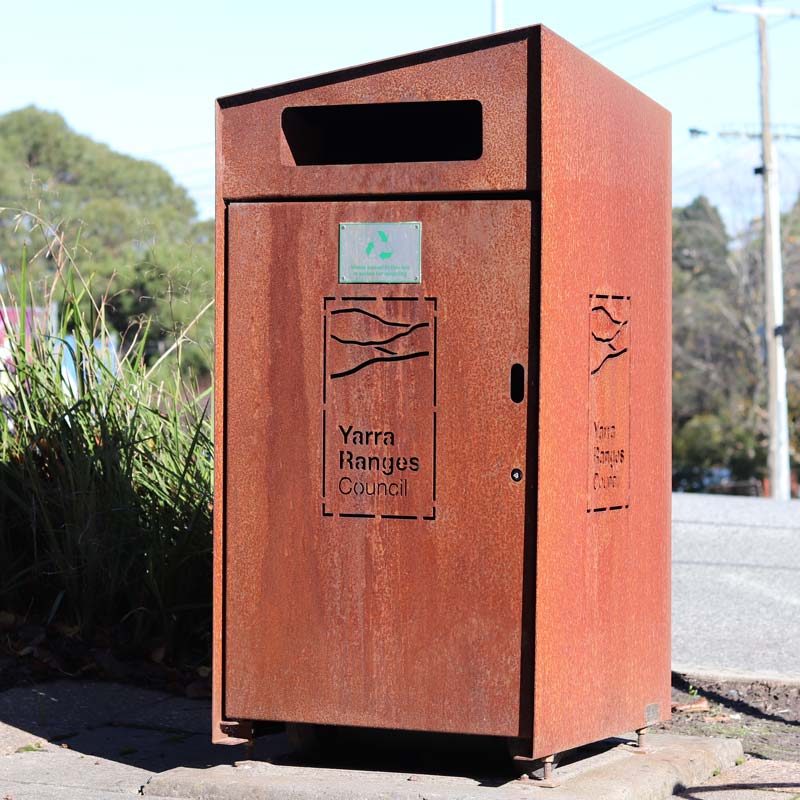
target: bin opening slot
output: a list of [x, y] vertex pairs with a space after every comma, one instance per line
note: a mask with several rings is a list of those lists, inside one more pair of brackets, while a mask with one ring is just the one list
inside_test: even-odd
[[282, 130], [296, 166], [443, 161], [476, 160], [482, 155], [482, 104], [476, 100], [441, 101], [289, 107], [282, 111]]

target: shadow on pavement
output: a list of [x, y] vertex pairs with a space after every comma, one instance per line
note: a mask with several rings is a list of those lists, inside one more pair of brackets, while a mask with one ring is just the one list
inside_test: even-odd
[[17, 731], [12, 735], [6, 727], [3, 739], [14, 744], [11, 753], [40, 737], [67, 750], [114, 761], [158, 773], [178, 766], [199, 767], [233, 763], [245, 757], [244, 746], [213, 746], [210, 741], [210, 701], [183, 698], [148, 689], [102, 682], [63, 680], [10, 689], [0, 694], [0, 727], [10, 726]]
[[787, 783], [779, 782], [772, 782], [762, 783], [749, 782], [745, 783], [730, 783], [707, 786], [686, 787], [676, 791], [674, 796], [688, 800], [707, 800], [711, 792], [753, 791], [760, 791], [783, 792], [787, 790], [800, 790], [800, 783], [791, 782]]
[[[789, 726], [800, 726], [800, 721], [787, 719], [786, 717], [770, 713], [740, 699], [733, 699], [712, 689], [705, 687], [702, 691], [703, 696], [710, 701], [727, 707], [737, 712], [761, 719], [780, 723]], [[680, 673], [672, 672], [672, 687], [688, 693], [692, 688], [691, 684]]]
[[[157, 774], [177, 767], [203, 768], [234, 763], [250, 758], [290, 766], [306, 765], [331, 769], [397, 772], [469, 777], [486, 786], [501, 786], [538, 765], [511, 761], [504, 738], [340, 728], [327, 729], [322, 746], [307, 748], [301, 756], [294, 752], [285, 733], [275, 733], [257, 738], [253, 754], [248, 754], [245, 747], [211, 745], [210, 701], [185, 698], [134, 686], [88, 681], [63, 680], [10, 689], [0, 694], [0, 727], [16, 729], [12, 751], [32, 745], [38, 737], [77, 754], [104, 759]], [[627, 740], [611, 739], [562, 754], [560, 767], [610, 751]], [[295, 726], [313, 729], [317, 726]]]

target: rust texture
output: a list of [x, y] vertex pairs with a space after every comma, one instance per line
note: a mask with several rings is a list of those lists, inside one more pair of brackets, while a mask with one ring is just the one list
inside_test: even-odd
[[[224, 701], [222, 633], [224, 626], [224, 601], [226, 577], [226, 567], [223, 547], [225, 526], [224, 506], [225, 468], [225, 387], [226, 295], [225, 290], [226, 272], [226, 240], [225, 231], [227, 215], [220, 183], [222, 172], [222, 154], [217, 148], [216, 155], [215, 262], [215, 340], [218, 344], [215, 348], [214, 425], [215, 447], [214, 494], [214, 518], [213, 527], [214, 545], [212, 571], [213, 588], [212, 595], [212, 742], [220, 744], [241, 744], [250, 736], [251, 728], [247, 722], [228, 724], [223, 711]], [[217, 109], [217, 127], [220, 114]]]
[[[237, 310], [228, 319], [226, 552], [230, 569], [227, 583], [225, 658], [226, 710], [231, 716], [412, 729], [518, 735], [521, 595], [525, 489], [510, 479], [511, 469], [525, 461], [526, 408], [509, 400], [509, 369], [514, 362], [528, 360], [527, 289], [530, 269], [530, 202], [506, 201], [230, 204], [228, 306]], [[420, 220], [426, 244], [422, 285], [343, 286], [337, 283], [338, 222]], [[414, 359], [373, 363], [355, 373], [336, 378], [367, 356], [333, 339], [379, 341], [407, 329], [388, 326], [354, 309], [366, 311], [394, 325], [427, 325], [390, 344], [394, 351], [427, 354]], [[366, 484], [408, 484], [407, 496], [353, 494], [354, 480]], [[381, 469], [350, 469], [339, 460], [350, 453], [380, 456]], [[393, 444], [372, 435], [368, 444], [353, 444], [354, 431], [392, 433]], [[419, 470], [394, 470], [386, 458], [418, 460]]]
[[[212, 572], [212, 742], [223, 743], [228, 739], [228, 733], [221, 730], [223, 697], [222, 671], [223, 660], [221, 637], [223, 626], [223, 592], [224, 574], [222, 553], [224, 536], [223, 498], [224, 454], [224, 379], [225, 363], [224, 354], [225, 330], [224, 326], [225, 314], [225, 206], [219, 184], [221, 175], [221, 155], [218, 148], [215, 154], [216, 161], [215, 244], [215, 340], [214, 373], [215, 377], [214, 418], [215, 453], [214, 488], [214, 517], [213, 526], [214, 546]], [[216, 114], [218, 128], [220, 112], [218, 108]]]
[[[670, 716], [670, 361], [671, 336], [670, 235], [670, 114], [545, 28], [541, 35], [541, 104], [542, 134], [540, 390], [538, 512], [535, 599], [534, 754], [539, 756], [645, 725], [645, 707], [658, 702], [660, 720]], [[611, 350], [591, 334], [613, 340], [625, 353], [591, 373]], [[618, 323], [597, 321], [596, 306], [606, 306]], [[617, 476], [622, 486], [592, 488], [595, 473], [601, 482]]]
[[[252, 103], [224, 108], [218, 129], [218, 147], [222, 160], [220, 190], [226, 200], [272, 197], [306, 197], [437, 192], [517, 190], [526, 189], [527, 61], [527, 41], [521, 40], [448, 58], [446, 49], [439, 60], [406, 66], [386, 72], [377, 65], [370, 74]], [[294, 166], [281, 125], [282, 110], [287, 107], [336, 104], [416, 102], [437, 100], [480, 100], [483, 110], [483, 153], [478, 160], [391, 164]]]
[[[668, 113], [543, 27], [534, 27], [219, 100], [217, 113], [217, 304], [213, 735], [219, 743], [247, 739], [251, 720], [280, 720], [510, 736], [520, 756], [539, 757], [648, 724], [669, 714], [669, 347], [670, 126]], [[482, 133], [478, 158], [395, 163], [313, 163], [319, 151], [299, 155], [281, 125], [285, 108], [480, 100]], [[339, 284], [339, 225], [344, 222], [411, 222], [422, 224], [422, 284]], [[525, 392], [510, 378], [515, 364]]]

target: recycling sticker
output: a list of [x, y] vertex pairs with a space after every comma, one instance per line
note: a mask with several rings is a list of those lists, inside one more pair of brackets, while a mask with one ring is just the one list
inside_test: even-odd
[[420, 222], [343, 222], [339, 224], [339, 282], [345, 284], [402, 283], [417, 284], [421, 282], [421, 236], [422, 226]]
[[[393, 254], [391, 250], [382, 250], [378, 253], [378, 257], [383, 260], [391, 258]], [[388, 234], [384, 231], [379, 229], [377, 232], [379, 238], [384, 245], [388, 244]], [[365, 254], [370, 257], [375, 247], [375, 242], [370, 240], [365, 249]]]

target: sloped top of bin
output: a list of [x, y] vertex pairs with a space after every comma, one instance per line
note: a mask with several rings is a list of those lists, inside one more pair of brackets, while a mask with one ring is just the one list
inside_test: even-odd
[[291, 197], [326, 197], [533, 190], [538, 184], [538, 166], [530, 170], [529, 143], [538, 141], [540, 39], [544, 30], [538, 25], [220, 98], [217, 111], [217, 191], [224, 200]]

